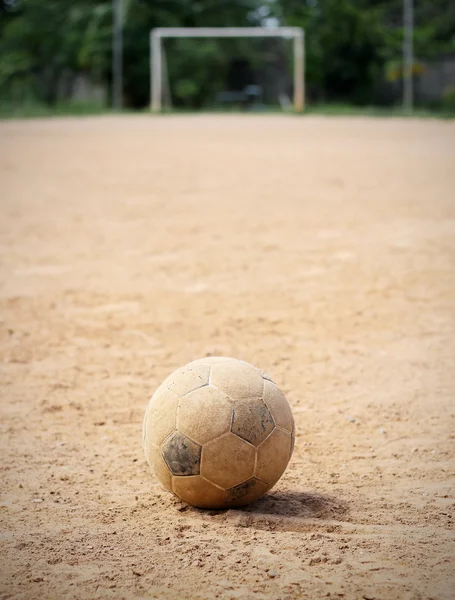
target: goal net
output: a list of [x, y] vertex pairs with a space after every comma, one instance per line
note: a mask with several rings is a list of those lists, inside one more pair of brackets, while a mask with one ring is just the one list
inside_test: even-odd
[[[175, 82], [166, 57], [164, 39], [176, 39], [171, 52], [184, 54], [191, 38], [207, 39], [205, 43], [229, 43], [225, 38], [230, 38], [236, 47], [224, 45], [224, 55], [231, 53], [231, 60], [221, 60], [221, 46], [206, 46], [207, 52], [198, 52], [199, 60], [207, 60], [207, 53], [218, 56], [218, 67], [213, 70], [212, 76], [218, 78], [219, 84], [214, 101], [219, 105], [244, 105], [263, 104], [266, 99], [271, 96], [270, 89], [273, 88], [276, 96], [271, 102], [299, 112], [304, 110], [304, 31], [297, 27], [256, 27], [232, 28], [157, 28], [150, 31], [150, 51], [151, 111], [158, 112], [172, 105], [172, 89], [181, 84], [191, 88], [197, 85], [198, 71], [197, 65], [190, 66], [184, 82]], [[253, 63], [257, 61], [261, 53], [274, 57], [273, 64], [255, 70]], [[283, 52], [284, 42], [291, 43], [292, 54]], [[273, 85], [269, 85], [271, 78], [275, 80]], [[201, 49], [204, 42], [199, 42]]]

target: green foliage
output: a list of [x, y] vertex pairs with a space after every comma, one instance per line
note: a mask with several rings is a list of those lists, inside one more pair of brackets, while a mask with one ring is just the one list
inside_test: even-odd
[[87, 0], [69, 3], [64, 0], [23, 0], [14, 11], [0, 15], [0, 89], [7, 90], [3, 97], [9, 93], [14, 95], [14, 90], [20, 89], [20, 96], [25, 97], [32, 96], [39, 100], [52, 104], [58, 101], [58, 90], [64, 76], [70, 73], [88, 73], [91, 77], [101, 79], [106, 77], [111, 35], [111, 11], [109, 3], [94, 2]]
[[448, 86], [444, 91], [442, 101], [442, 106], [445, 111], [449, 112], [455, 112], [455, 86]]
[[[399, 81], [402, 76], [402, 0], [124, 0], [124, 98], [127, 106], [138, 108], [146, 106], [149, 100], [149, 32], [153, 27], [232, 26], [260, 25], [265, 18], [275, 18], [279, 24], [302, 26], [306, 33], [306, 78], [310, 100], [368, 105], [378, 101], [378, 91], [384, 81]], [[15, 0], [0, 0], [0, 102], [14, 104], [33, 103], [55, 105], [70, 98], [69, 83], [76, 74], [85, 74], [91, 80], [109, 86], [111, 81], [112, 23], [112, 0]], [[277, 67], [287, 61], [283, 47], [271, 41], [221, 40], [165, 40], [168, 71], [174, 105], [178, 108], [202, 108], [212, 103], [216, 93], [225, 87], [231, 59], [246, 57], [255, 69], [264, 69], [268, 55], [284, 55]], [[455, 53], [455, 2], [451, 0], [415, 0], [415, 47], [417, 62], [447, 53]], [[444, 105], [450, 105], [452, 96], [450, 90], [443, 99]]]
[[[272, 4], [275, 13], [282, 22], [303, 27], [306, 33], [307, 65], [307, 79], [311, 96], [316, 100], [330, 99], [363, 104], [371, 103], [376, 98], [377, 88], [384, 79], [395, 80], [400, 78], [401, 69], [403, 30], [403, 0], [283, 0]], [[417, 60], [434, 57], [444, 53], [455, 52], [455, 3], [451, 0], [415, 0], [415, 24], [414, 43]]]

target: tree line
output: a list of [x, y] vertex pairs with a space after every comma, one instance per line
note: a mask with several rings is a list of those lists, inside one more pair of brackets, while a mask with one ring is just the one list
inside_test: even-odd
[[[346, 102], [362, 105], [391, 101], [383, 94], [384, 82], [402, 79], [401, 49], [403, 37], [402, 0], [123, 0], [124, 78], [124, 101], [127, 106], [138, 108], [146, 106], [149, 100], [149, 31], [153, 27], [254, 26], [272, 23], [304, 27], [306, 34], [306, 79], [309, 98], [314, 102]], [[0, 0], [0, 100], [18, 102], [32, 100], [50, 105], [57, 103], [65, 94], [65, 84], [76, 74], [85, 74], [90, 80], [110, 87], [112, 79], [112, 0]], [[246, 57], [253, 67], [261, 69], [270, 56], [280, 54], [290, 61], [290, 53], [272, 42], [193, 40], [173, 40], [165, 43], [171, 45], [166, 64], [174, 104], [186, 108], [202, 107], [209, 104], [226, 83], [233, 60]], [[455, 2], [451, 0], [415, 0], [415, 69], [418, 74], [419, 61], [435, 59], [442, 55], [455, 54]]]

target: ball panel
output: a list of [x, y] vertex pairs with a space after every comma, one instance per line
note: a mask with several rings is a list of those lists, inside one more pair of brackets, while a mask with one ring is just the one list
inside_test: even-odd
[[275, 383], [271, 376], [267, 373], [261, 370], [262, 376], [264, 379], [273, 383]]
[[162, 448], [163, 457], [173, 475], [187, 476], [194, 475], [198, 475], [200, 471], [201, 451], [201, 446], [179, 431], [176, 431], [163, 443]]
[[291, 433], [293, 430], [294, 422], [292, 412], [286, 397], [276, 384], [269, 380], [264, 380], [264, 386], [263, 399], [270, 411], [277, 426], [282, 428]]
[[260, 399], [252, 399], [247, 401], [236, 402], [234, 405], [233, 418], [231, 431], [238, 436], [256, 446], [265, 440], [274, 428], [274, 422], [269, 410], [265, 403]]
[[233, 487], [241, 483], [253, 475], [256, 449], [253, 446], [232, 433], [228, 433], [217, 439], [207, 443], [203, 446], [201, 462], [201, 475], [205, 478], [219, 486], [225, 488]]
[[179, 403], [179, 397], [170, 391], [160, 387], [152, 397], [147, 408], [144, 423], [144, 431], [143, 439], [147, 439], [151, 443], [159, 445], [176, 429], [176, 423], [177, 411]]
[[150, 402], [146, 405], [146, 409], [144, 415], [142, 426], [142, 447], [145, 451], [145, 447], [147, 438], [147, 425], [148, 413]]
[[253, 369], [261, 375], [263, 379], [265, 379], [273, 382], [272, 378], [266, 373], [261, 369], [245, 361], [240, 360], [239, 362]]
[[197, 359], [189, 363], [187, 366], [208, 365], [212, 365], [216, 363], [224, 362], [229, 361], [233, 361], [237, 359], [235, 359], [227, 357], [211, 356], [207, 357], [206, 357], [199, 359]]
[[242, 362], [232, 360], [213, 364], [211, 368], [210, 383], [214, 386], [221, 390], [231, 398], [238, 400], [246, 398], [255, 397], [261, 398], [264, 385], [264, 381], [261, 375], [250, 366]]
[[255, 477], [253, 477], [244, 482], [230, 489], [226, 490], [225, 500], [227, 505], [231, 507], [237, 507], [245, 505], [255, 501], [261, 497], [267, 490], [269, 486]]
[[178, 369], [167, 378], [160, 387], [159, 389], [164, 388], [170, 390], [178, 396], [181, 397], [202, 386], [208, 385], [209, 381], [211, 366], [202, 364], [191, 366], [191, 362], [190, 364]]
[[232, 420], [232, 401], [224, 394], [219, 390], [210, 386], [206, 386], [193, 391], [181, 398], [177, 420], [177, 426], [179, 430], [186, 434], [199, 444], [203, 444], [220, 436], [229, 431]]
[[292, 438], [291, 434], [279, 429], [275, 428], [266, 440], [258, 447], [257, 453], [257, 462], [255, 472], [255, 476], [267, 483], [271, 486], [275, 484], [281, 476], [286, 468], [291, 456]]
[[224, 497], [225, 491], [200, 476], [191, 476], [189, 477], [172, 477], [172, 488], [174, 493], [180, 498], [191, 505], [203, 508], [221, 508], [225, 507]]
[[169, 491], [172, 491], [172, 476], [170, 471], [162, 456], [161, 449], [153, 445], [149, 444], [145, 450], [147, 460], [153, 472], [162, 486]]

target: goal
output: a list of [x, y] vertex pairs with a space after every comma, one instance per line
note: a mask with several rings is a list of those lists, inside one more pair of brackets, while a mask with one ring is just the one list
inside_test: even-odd
[[160, 112], [162, 108], [163, 86], [163, 72], [162, 39], [167, 38], [278, 38], [290, 39], [293, 44], [294, 67], [293, 78], [293, 104], [295, 112], [302, 112], [304, 108], [305, 87], [304, 66], [304, 30], [298, 27], [224, 27], [220, 28], [156, 28], [150, 31], [150, 53], [151, 111]]

